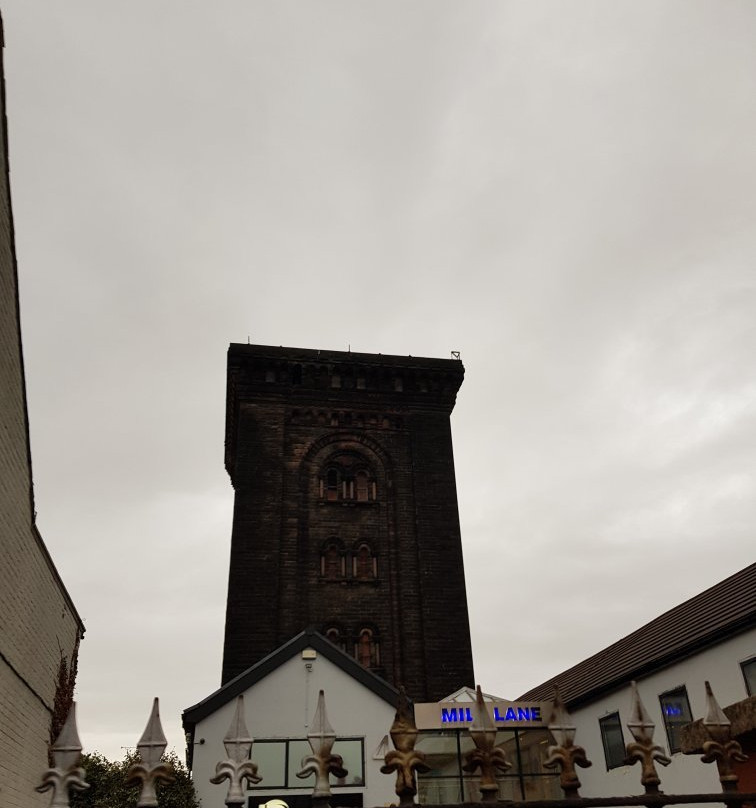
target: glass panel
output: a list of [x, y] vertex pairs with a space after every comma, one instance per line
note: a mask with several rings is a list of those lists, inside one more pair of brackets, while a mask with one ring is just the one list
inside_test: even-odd
[[286, 751], [286, 741], [255, 741], [252, 750], [252, 759], [258, 766], [258, 774], [264, 779], [255, 788], [269, 789], [274, 788], [284, 788], [286, 784], [286, 765], [285, 761]]
[[548, 776], [523, 776], [524, 799], [529, 800], [552, 799], [559, 799], [563, 796], [559, 784], [559, 777], [556, 773]]
[[498, 800], [522, 800], [522, 795], [520, 785], [520, 778], [517, 776], [500, 777], [498, 781], [499, 789]]
[[289, 740], [288, 783], [288, 788], [303, 788], [314, 784], [314, 774], [309, 774], [303, 778], [297, 777], [297, 773], [301, 771], [303, 758], [312, 754], [312, 750], [307, 740]]
[[550, 742], [548, 730], [544, 729], [523, 730], [518, 733], [522, 763], [522, 770], [524, 774], [544, 774], [553, 775], [555, 771], [547, 769], [542, 765], [547, 756], [547, 749]]
[[[460, 765], [464, 765], [466, 755], [471, 751], [476, 748], [474, 743], [466, 731], [464, 731], [459, 733], [459, 745], [461, 761]], [[462, 772], [463, 778], [470, 779], [477, 778], [477, 773], [472, 773]], [[465, 801], [469, 801], [470, 797], [465, 797]], [[479, 794], [474, 801], [479, 801]]]
[[478, 775], [472, 775], [466, 774], [463, 779], [463, 802], [480, 802], [481, 798], [479, 787], [480, 780]]
[[[506, 732], [502, 731], [497, 733], [496, 742], [497, 747], [502, 748], [506, 756], [507, 761], [511, 764], [511, 768], [507, 770], [507, 775], [516, 775], [519, 771], [517, 751], [517, 744], [516, 733], [509, 731]], [[519, 793], [516, 799], [520, 799]]]
[[[438, 732], [419, 732], [416, 748], [426, 753], [426, 762], [431, 770], [428, 774], [420, 775], [424, 778], [439, 778], [447, 776], [458, 778], [460, 774], [457, 755], [457, 742], [456, 733], [450, 732], [436, 731]], [[460, 802], [458, 794], [451, 802]]]
[[333, 753], [339, 755], [343, 758], [343, 764], [348, 773], [346, 778], [339, 779], [331, 777], [332, 786], [365, 786], [363, 743], [362, 739], [341, 739], [336, 741], [333, 747]]
[[682, 687], [659, 696], [669, 744], [670, 752], [676, 752], [680, 750], [680, 734], [682, 727], [692, 721], [686, 688]]
[[418, 796], [420, 805], [441, 805], [458, 804], [462, 802], [460, 787], [460, 781], [458, 777], [431, 777], [421, 774], [418, 778]]

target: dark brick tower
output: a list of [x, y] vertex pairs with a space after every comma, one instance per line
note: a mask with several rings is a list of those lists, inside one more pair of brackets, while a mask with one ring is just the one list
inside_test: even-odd
[[465, 372], [460, 361], [232, 344], [228, 353], [226, 463], [235, 491], [235, 498], [222, 680], [228, 681], [310, 625], [393, 684], [404, 684], [413, 699], [431, 702], [474, 682], [449, 417]]

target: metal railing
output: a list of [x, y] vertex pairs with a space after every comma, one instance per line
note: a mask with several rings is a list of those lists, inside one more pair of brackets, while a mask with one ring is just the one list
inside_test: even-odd
[[[474, 745], [464, 756], [463, 771], [476, 775], [481, 802], [465, 802], [464, 806], [490, 806], [493, 801], [506, 808], [612, 808], [616, 806], [644, 806], [648, 808], [684, 804], [723, 803], [731, 808], [756, 803], [756, 793], [740, 793], [733, 764], [747, 760], [738, 741], [731, 737], [731, 724], [706, 681], [707, 713], [701, 724], [708, 739], [702, 743], [702, 763], [716, 763], [722, 792], [715, 794], [665, 794], [660, 791], [660, 778], [655, 764], [667, 766], [670, 762], [662, 747], [653, 742], [654, 725], [633, 682], [632, 686], [632, 710], [627, 726], [634, 740], [626, 745], [626, 764], [640, 763], [643, 794], [636, 796], [580, 798], [577, 769], [592, 765], [584, 748], [575, 743], [576, 728], [557, 690], [547, 727], [553, 740], [543, 765], [558, 770], [563, 799], [500, 800], [498, 778], [513, 766], [502, 747], [496, 745], [497, 728], [485, 706], [482, 692], [478, 686], [473, 711], [474, 720], [467, 731]], [[390, 734], [394, 748], [386, 752], [381, 772], [396, 775], [395, 790], [400, 808], [414, 805], [417, 793], [417, 774], [429, 771], [424, 752], [415, 748], [418, 736], [413, 710], [402, 689]], [[225, 803], [230, 808], [243, 808], [247, 798], [244, 789], [261, 781], [257, 765], [252, 759], [253, 739], [245, 724], [243, 696], [238, 696], [234, 716], [223, 741], [227, 758], [217, 763], [215, 776], [209, 781], [217, 785], [228, 781]], [[332, 752], [337, 737], [327, 718], [324, 694], [321, 690], [308, 741], [313, 753], [304, 757], [298, 778], [316, 777], [312, 797], [312, 808], [330, 808], [332, 797], [329, 776], [346, 777], [342, 758]], [[82, 749], [76, 725], [74, 704], [52, 749], [54, 765], [45, 772], [38, 791], [52, 791], [50, 808], [69, 808], [70, 793], [87, 789], [84, 770], [79, 766]], [[161, 760], [167, 744], [160, 721], [157, 697], [144, 732], [137, 745], [140, 760], [127, 770], [126, 781], [140, 787], [137, 808], [157, 808], [156, 785], [172, 781], [171, 766]]]

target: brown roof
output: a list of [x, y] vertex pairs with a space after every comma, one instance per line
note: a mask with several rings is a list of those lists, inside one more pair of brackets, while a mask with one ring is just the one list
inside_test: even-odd
[[552, 698], [555, 684], [559, 686], [560, 693], [568, 706], [572, 707], [589, 702], [606, 693], [669, 665], [756, 625], [756, 567], [755, 563], [660, 616], [617, 642], [520, 696], [521, 700], [548, 700]]

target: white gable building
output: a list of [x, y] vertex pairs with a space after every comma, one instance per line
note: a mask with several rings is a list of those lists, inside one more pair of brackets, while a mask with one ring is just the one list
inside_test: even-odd
[[253, 808], [272, 799], [283, 799], [290, 808], [309, 806], [315, 778], [300, 779], [296, 776], [304, 756], [311, 753], [307, 738], [317, 705], [319, 691], [324, 690], [328, 719], [338, 737], [332, 753], [342, 755], [348, 775], [340, 780], [332, 779], [333, 803], [342, 806], [377, 806], [398, 801], [394, 792], [395, 776], [380, 774], [398, 698], [398, 691], [313, 631], [304, 631], [202, 701], [184, 711], [183, 720], [188, 746], [188, 761], [202, 808], [224, 808], [227, 786], [210, 784], [217, 762], [226, 758], [223, 741], [233, 718], [237, 696], [244, 695], [245, 721], [254, 742], [251, 757], [258, 766], [261, 782], [247, 792], [247, 804]]
[[642, 792], [639, 767], [625, 764], [625, 746], [632, 738], [627, 727], [631, 712], [631, 682], [636, 679], [639, 694], [656, 726], [654, 740], [665, 749], [672, 761], [666, 768], [658, 767], [662, 790], [667, 793], [717, 793], [721, 790], [716, 766], [701, 763], [700, 750], [686, 726], [707, 714], [705, 684], [708, 680], [718, 701], [732, 721], [732, 734], [751, 757], [747, 763], [737, 765], [740, 792], [756, 792], [756, 564], [753, 564], [669, 611], [605, 649], [524, 694], [521, 699], [551, 699], [557, 684], [577, 729], [576, 743], [584, 747], [593, 766], [578, 771], [582, 786], [580, 793], [583, 797], [618, 796]]

